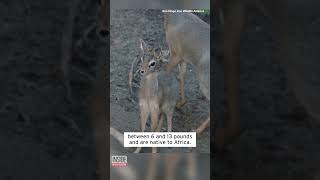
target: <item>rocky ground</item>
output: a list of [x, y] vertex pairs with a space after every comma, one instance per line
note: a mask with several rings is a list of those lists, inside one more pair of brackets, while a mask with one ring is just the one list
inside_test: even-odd
[[[133, 88], [134, 92], [132, 95], [128, 86], [128, 75], [132, 62], [141, 51], [139, 39], [144, 39], [148, 44], [152, 44], [156, 47], [160, 47], [163, 49], [168, 49], [166, 43], [163, 25], [163, 16], [161, 10], [115, 10], [111, 12], [111, 44], [110, 74], [111, 82], [110, 86], [111, 94], [110, 102], [111, 112], [111, 125], [123, 132], [131, 132], [137, 130], [137, 123], [139, 118], [139, 114], [137, 94], [138, 88]], [[175, 111], [173, 119], [173, 132], [187, 132], [195, 129], [207, 118], [209, 111], [209, 102], [206, 101], [201, 92], [192, 66], [190, 65], [187, 73], [185, 90], [188, 103], [180, 110]], [[197, 145], [196, 152], [210, 153], [210, 131], [208, 128], [202, 137], [197, 138]], [[188, 148], [161, 148], [160, 152], [189, 152]]]
[[[0, 66], [0, 117], [1, 121], [0, 132], [0, 179], [24, 179], [28, 180], [71, 179], [96, 179], [96, 166], [93, 148], [91, 124], [88, 115], [88, 96], [92, 87], [92, 78], [95, 74], [96, 61], [102, 58], [108, 61], [107, 50], [107, 43], [99, 40], [92, 25], [96, 22], [97, 3], [87, 0], [82, 0], [76, 12], [72, 43], [72, 55], [70, 75], [72, 98], [72, 102], [68, 101], [65, 87], [61, 78], [62, 38], [68, 19], [71, 1], [10, 1], [6, 0], [0, 2], [0, 55], [1, 59]], [[136, 52], [136, 37], [131, 34], [141, 35], [148, 41], [155, 38], [164, 45], [163, 32], [161, 28], [161, 16], [151, 11], [129, 11], [121, 14], [114, 14], [118, 22], [113, 26], [118, 28], [119, 37], [112, 40], [112, 48], [115, 52], [111, 58], [119, 58], [111, 63], [111, 101], [110, 108], [112, 114], [131, 117], [123, 120], [129, 121], [125, 127], [123, 122], [118, 123], [120, 131], [131, 130], [136, 121], [137, 105], [127, 100], [129, 97], [126, 79], [129, 65]], [[174, 117], [181, 122], [174, 123], [174, 129], [182, 128], [187, 131], [196, 126], [199, 122], [191, 121], [192, 117], [200, 120], [206, 116], [201, 108], [208, 108], [206, 104], [200, 104], [203, 100], [200, 93], [195, 90], [187, 90], [187, 94], [193, 94], [189, 99], [189, 104]], [[209, 131], [207, 131], [201, 147], [198, 151], [209, 151]], [[193, 88], [197, 86], [190, 72], [188, 80]], [[141, 24], [128, 21], [135, 16], [140, 18]], [[148, 26], [154, 30], [133, 25], [146, 24], [155, 21]], [[123, 29], [118, 26], [127, 25]], [[196, 104], [200, 108], [193, 108]], [[123, 42], [123, 38], [129, 40]], [[132, 29], [128, 26], [137, 27]], [[127, 45], [121, 43], [132, 43]], [[125, 30], [122, 34], [120, 30]], [[199, 116], [190, 116], [196, 114]]]

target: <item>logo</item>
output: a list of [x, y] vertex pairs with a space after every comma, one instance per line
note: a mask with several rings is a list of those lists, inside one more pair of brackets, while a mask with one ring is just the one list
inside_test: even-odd
[[127, 156], [112, 156], [111, 158], [112, 163], [111, 163], [113, 167], [126, 167], [128, 165], [127, 160]]

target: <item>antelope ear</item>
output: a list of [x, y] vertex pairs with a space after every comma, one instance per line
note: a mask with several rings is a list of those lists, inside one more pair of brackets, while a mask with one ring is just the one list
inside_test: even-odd
[[153, 51], [154, 56], [158, 59], [160, 59], [162, 56], [162, 52], [161, 48], [154, 48]]
[[166, 59], [169, 58], [170, 51], [168, 50], [162, 50], [161, 55], [162, 53], [162, 57]]
[[143, 53], [148, 50], [148, 46], [143, 39], [140, 39], [140, 48], [142, 52]]
[[161, 53], [161, 59], [162, 61], [167, 63], [168, 61], [169, 63], [169, 57], [170, 51], [168, 50], [162, 50]]

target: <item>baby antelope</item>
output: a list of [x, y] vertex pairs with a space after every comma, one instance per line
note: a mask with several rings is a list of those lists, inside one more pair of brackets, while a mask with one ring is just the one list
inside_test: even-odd
[[[160, 49], [151, 47], [142, 40], [140, 40], [140, 49], [142, 50], [142, 54], [141, 63], [139, 71], [142, 76], [139, 92], [139, 99], [140, 121], [140, 131], [143, 132], [145, 131], [146, 123], [150, 115], [151, 117], [151, 132], [157, 132], [161, 131], [162, 126], [164, 117], [167, 121], [167, 131], [170, 132], [172, 131], [172, 119], [177, 100], [179, 95], [178, 90], [179, 90], [177, 78], [173, 74], [162, 70], [162, 64], [165, 60], [166, 53]], [[136, 149], [135, 153], [140, 153], [141, 147]], [[152, 148], [152, 153], [156, 153], [157, 151], [155, 147]]]

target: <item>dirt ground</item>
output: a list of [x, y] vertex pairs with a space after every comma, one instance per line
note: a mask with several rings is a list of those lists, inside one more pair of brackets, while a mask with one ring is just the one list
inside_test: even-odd
[[[0, 2], [0, 82], [0, 118], [1, 122], [0, 131], [0, 179], [14, 180], [18, 179], [29, 180], [73, 179], [78, 180], [93, 179], [97, 178], [90, 124], [87, 111], [88, 107], [87, 97], [92, 87], [91, 79], [95, 73], [95, 66], [98, 59], [102, 58], [108, 60], [106, 49], [108, 43], [99, 41], [94, 29], [88, 29], [96, 21], [97, 3], [87, 0], [83, 0], [77, 13], [73, 34], [72, 69], [70, 73], [72, 92], [72, 104], [66, 100], [66, 91], [61, 80], [61, 49], [63, 29], [68, 17], [71, 2], [59, 0], [53, 1], [33, 1], [29, 0], [19, 1], [4, 0]], [[110, 107], [113, 113], [113, 110], [136, 113], [136, 105], [128, 102], [126, 107], [118, 101], [126, 102], [125, 97], [129, 97], [126, 83], [128, 79], [123, 79], [124, 82], [110, 88], [113, 92], [118, 86], [121, 91], [115, 95], [120, 95], [122, 89], [127, 90]], [[199, 101], [200, 94], [189, 99], [189, 104], [181, 111], [189, 112], [193, 101]], [[205, 151], [209, 151], [209, 131], [207, 131], [203, 148]], [[159, 16], [147, 16], [156, 20], [155, 27], [160, 28]], [[113, 63], [111, 73], [120, 72], [127, 69], [115, 68]], [[179, 124], [183, 126], [188, 125], [185, 129], [190, 130], [192, 126], [184, 121]], [[127, 127], [121, 126], [120, 130], [131, 130], [132, 126]], [[130, 65], [124, 61], [118, 61], [126, 68]], [[122, 59], [130, 49], [120, 54]], [[202, 113], [199, 109], [193, 108], [193, 112]], [[182, 113], [188, 120], [188, 113]], [[116, 99], [113, 93], [111, 99]], [[192, 123], [197, 126], [197, 121]], [[155, 36], [160, 40], [160, 36]]]
[[[250, 12], [241, 47], [240, 84], [241, 116], [244, 133], [238, 138], [234, 144], [228, 146], [224, 156], [219, 156], [213, 153], [212, 166], [212, 176], [217, 180], [230, 180], [234, 179], [241, 180], [312, 180], [315, 174], [319, 174], [320, 160], [320, 127], [316, 125], [312, 129], [309, 125], [310, 118], [304, 111], [289, 86], [282, 67], [277, 62], [273, 60], [273, 52], [275, 52], [276, 44], [273, 38], [270, 21], [259, 13], [254, 11]], [[302, 56], [301, 61], [314, 59], [313, 67], [319, 67], [319, 46], [320, 30], [319, 15], [306, 20], [304, 28], [304, 41], [301, 47], [308, 47], [310, 51]], [[217, 121], [225, 118], [225, 95], [222, 62], [214, 61], [214, 82], [213, 89], [215, 94], [214, 99], [215, 116]], [[314, 77], [319, 83], [319, 71], [315, 70], [318, 75]], [[319, 88], [318, 84], [314, 83], [313, 90]], [[306, 10], [301, 13], [309, 14]]]
[[[110, 99], [111, 125], [123, 132], [131, 132], [136, 131], [139, 118], [138, 100], [137, 97], [138, 87], [133, 88], [134, 93], [130, 94], [128, 83], [128, 75], [132, 62], [141, 51], [139, 47], [140, 43], [139, 39], [144, 39], [148, 44], [152, 44], [156, 47], [160, 47], [163, 49], [167, 49], [163, 25], [163, 16], [161, 10], [115, 10], [111, 12], [111, 46], [110, 75], [111, 81], [110, 85], [111, 95]], [[209, 104], [201, 93], [195, 74], [191, 65], [189, 65], [188, 70], [185, 89], [188, 102], [181, 110], [176, 110], [173, 119], [173, 132], [186, 132], [193, 131], [205, 120], [209, 113]], [[197, 147], [194, 152], [210, 153], [210, 131], [208, 128], [202, 136], [197, 138]], [[161, 148], [158, 152], [189, 152], [189, 148]], [[163, 131], [167, 130], [164, 127]]]

